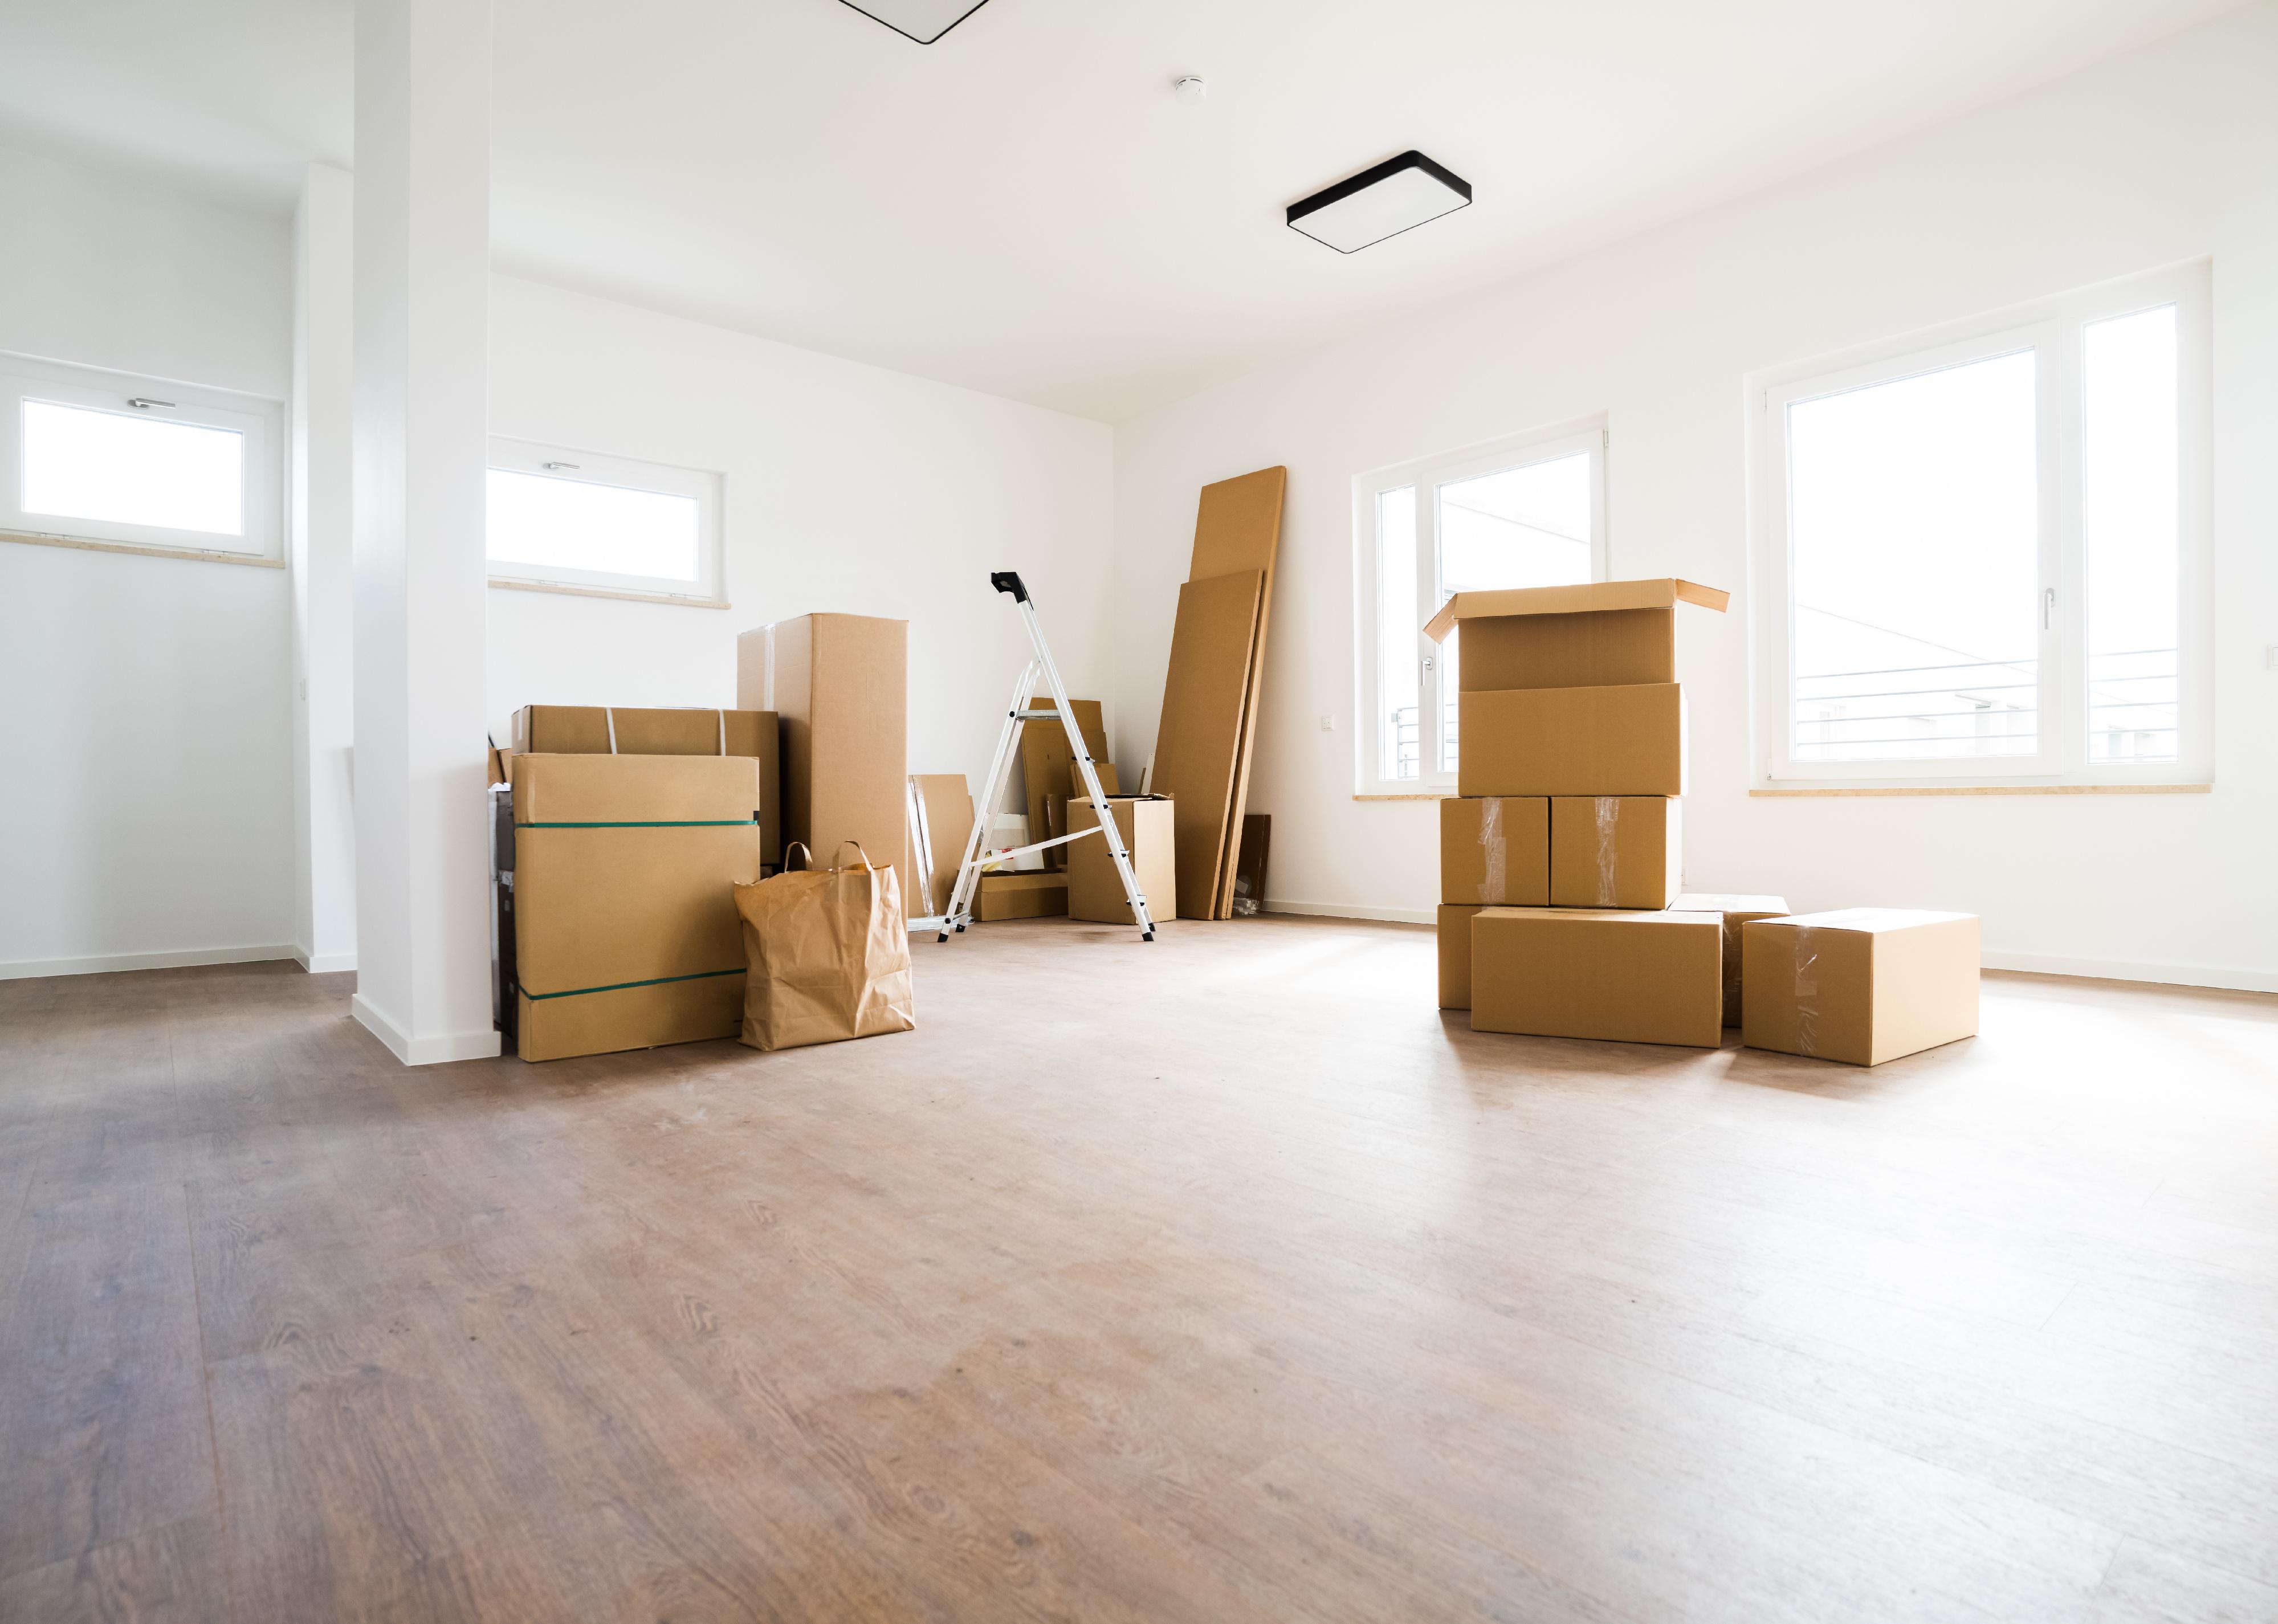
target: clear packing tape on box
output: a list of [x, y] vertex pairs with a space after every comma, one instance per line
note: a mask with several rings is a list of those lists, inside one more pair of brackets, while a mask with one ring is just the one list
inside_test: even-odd
[[1594, 846], [1596, 877], [1596, 905], [1602, 907], [1617, 906], [1617, 826], [1620, 809], [1618, 797], [1600, 796], [1594, 798]]
[[1502, 820], [1502, 800], [1495, 797], [1482, 801], [1479, 842], [1484, 853], [1484, 873], [1477, 893], [1481, 904], [1499, 904], [1505, 900], [1508, 862], [1508, 845]]
[[1816, 1057], [1819, 1053], [1819, 997], [1818, 927], [1806, 925], [1793, 926], [1795, 938], [1793, 984], [1795, 1020], [1794, 1041], [1798, 1055]]

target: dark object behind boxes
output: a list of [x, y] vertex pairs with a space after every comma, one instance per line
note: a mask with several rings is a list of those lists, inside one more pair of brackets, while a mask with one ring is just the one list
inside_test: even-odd
[[1743, 1037], [1749, 1047], [1870, 1066], [1976, 1034], [1979, 1013], [1980, 922], [1975, 915], [1898, 909], [1862, 908], [1750, 922], [1741, 926], [1743, 962]]
[[720, 710], [550, 705], [527, 705], [514, 713], [512, 752], [645, 755], [722, 755], [745, 757], [757, 760], [763, 862], [779, 865], [782, 842], [780, 739], [776, 714], [765, 709]]
[[1231, 917], [1241, 918], [1255, 917], [1265, 911], [1271, 835], [1271, 815], [1245, 813], [1242, 819], [1242, 834], [1237, 856]]
[[741, 1025], [745, 971], [731, 887], [761, 879], [757, 765], [748, 758], [531, 754], [513, 758], [513, 904], [517, 1053], [532, 1061], [735, 1035]]
[[799, 841], [815, 852], [834, 851], [843, 841], [857, 841], [870, 861], [911, 873], [906, 850], [907, 623], [902, 621], [821, 613], [797, 617], [742, 633], [738, 641], [738, 690], [740, 704], [753, 709], [764, 705], [778, 715], [783, 743], [782, 822], [784, 842]]

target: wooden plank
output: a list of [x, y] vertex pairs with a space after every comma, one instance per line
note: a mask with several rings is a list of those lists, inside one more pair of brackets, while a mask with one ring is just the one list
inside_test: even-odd
[[1204, 486], [1200, 496], [1195, 545], [1190, 557], [1190, 582], [1254, 569], [1263, 577], [1249, 680], [1245, 686], [1235, 779], [1212, 918], [1231, 918], [1238, 839], [1245, 811], [1286, 484], [1287, 469], [1277, 466]]
[[1234, 799], [1263, 583], [1262, 573], [1254, 570], [1188, 583], [1181, 589], [1156, 752], [1154, 789], [1174, 797], [1178, 876], [1176, 917], [1208, 920], [1217, 917], [1221, 873], [1229, 867], [1228, 830], [1239, 827], [1234, 816]]

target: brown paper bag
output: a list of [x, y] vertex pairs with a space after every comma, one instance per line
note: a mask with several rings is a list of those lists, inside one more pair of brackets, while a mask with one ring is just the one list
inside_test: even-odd
[[[906, 926], [894, 869], [872, 865], [858, 843], [847, 841], [862, 858], [860, 866], [791, 871], [733, 888], [742, 928], [747, 970], [741, 1042], [764, 1051], [910, 1030], [914, 1025]], [[785, 862], [806, 847], [794, 842], [785, 849]]]

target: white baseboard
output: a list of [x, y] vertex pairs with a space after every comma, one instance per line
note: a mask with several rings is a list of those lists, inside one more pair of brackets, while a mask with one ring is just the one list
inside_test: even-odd
[[1263, 904], [1263, 912], [1431, 925], [1436, 922], [1436, 910], [1377, 908], [1348, 903], [1311, 903], [1268, 897]]
[[291, 955], [308, 973], [316, 974], [353, 972], [356, 967], [356, 955], [352, 952], [316, 955], [303, 948], [295, 947]]
[[0, 980], [7, 980], [294, 959], [297, 950], [287, 943], [147, 953], [103, 955], [68, 958], [0, 962]]
[[2091, 957], [1988, 951], [1981, 952], [1981, 964], [1987, 969], [2256, 992], [2278, 992], [2278, 972], [2228, 968], [2124, 961]]
[[351, 1010], [357, 1021], [381, 1041], [402, 1064], [413, 1066], [499, 1056], [501, 1051], [501, 1035], [495, 1029], [414, 1038], [403, 1032], [397, 1023], [373, 1006], [360, 993], [351, 995]]

